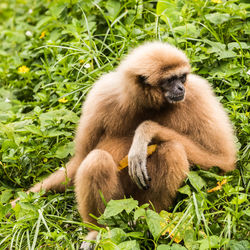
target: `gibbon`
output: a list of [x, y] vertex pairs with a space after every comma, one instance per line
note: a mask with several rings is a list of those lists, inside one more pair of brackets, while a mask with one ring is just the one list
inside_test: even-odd
[[[225, 112], [213, 93], [209, 84], [205, 79], [190, 73], [190, 64], [185, 54], [178, 49], [166, 43], [156, 42], [150, 42], [135, 48], [121, 63], [116, 70], [101, 77], [94, 85], [83, 105], [82, 113], [75, 138], [75, 155], [67, 165], [66, 169], [59, 169], [42, 182], [35, 185], [29, 191], [36, 192], [42, 189], [48, 190], [52, 189], [61, 191], [65, 189], [65, 180], [66, 176], [71, 180], [69, 184], [74, 184], [79, 211], [83, 221], [96, 223], [89, 213], [97, 215], [105, 209], [99, 193], [100, 190], [107, 201], [131, 196], [141, 203], [151, 201], [157, 211], [168, 208], [175, 197], [178, 189], [185, 179], [191, 164], [197, 164], [205, 170], [218, 165], [224, 172], [234, 170], [236, 161], [236, 151], [232, 127]], [[118, 172], [119, 161], [128, 154], [128, 167]], [[147, 146], [151, 143], [157, 143], [157, 150], [147, 159]], [[94, 232], [90, 233], [95, 236]]]

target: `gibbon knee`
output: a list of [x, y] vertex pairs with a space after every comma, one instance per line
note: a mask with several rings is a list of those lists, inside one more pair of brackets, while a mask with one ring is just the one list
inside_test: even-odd
[[[161, 144], [158, 148], [157, 152], [149, 159], [148, 164], [148, 173], [152, 178], [149, 189], [145, 192], [135, 195], [137, 199], [142, 200], [142, 203], [150, 201], [154, 204], [156, 211], [160, 211], [163, 209], [167, 209], [172, 203], [176, 195], [178, 189], [182, 184], [186, 177], [189, 171], [189, 165], [186, 154], [184, 148], [181, 144], [176, 141], [170, 141]], [[142, 195], [142, 197], [139, 196]]]
[[111, 155], [105, 151], [101, 150], [93, 150], [84, 160], [81, 164], [76, 174], [75, 181], [75, 189], [78, 206], [80, 214], [85, 222], [86, 221], [93, 222], [93, 219], [89, 215], [90, 212], [97, 216], [104, 210], [104, 205], [100, 195], [100, 191], [102, 193], [106, 201], [108, 201], [112, 198], [122, 198], [123, 194], [120, 185], [118, 177], [118, 170], [115, 164]]
[[175, 197], [178, 189], [182, 184], [185, 179], [186, 178], [189, 171], [189, 164], [185, 150], [182, 144], [177, 141], [170, 141], [165, 143], [160, 147], [158, 155], [159, 158], [160, 168], [165, 170], [165, 183], [168, 190], [168, 193], [173, 197]]

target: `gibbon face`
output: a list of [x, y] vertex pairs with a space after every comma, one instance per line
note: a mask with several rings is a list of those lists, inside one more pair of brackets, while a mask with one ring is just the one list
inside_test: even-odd
[[164, 96], [169, 103], [174, 103], [179, 102], [184, 100], [185, 96], [185, 88], [184, 84], [186, 83], [187, 73], [182, 73], [184, 74], [177, 75], [173, 75], [167, 78], [161, 80], [159, 84], [164, 95]]
[[118, 70], [120, 70], [140, 84], [152, 93], [160, 93], [164, 100], [170, 103], [176, 103], [184, 100], [185, 96], [185, 87], [187, 76], [190, 72], [190, 65], [188, 60], [185, 54], [177, 48], [165, 43], [153, 42], [155, 43], [147, 43], [133, 50], [121, 64]]

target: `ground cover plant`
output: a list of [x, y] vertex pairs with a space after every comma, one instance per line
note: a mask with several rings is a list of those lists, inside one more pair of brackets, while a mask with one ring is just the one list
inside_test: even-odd
[[[249, 40], [250, 29], [249, 14], [250, 5], [247, 0], [197, 0], [193, 1], [179, 0], [145, 1], [138, 0], [120, 1], [59, 0], [55, 1], [2, 0], [0, 4], [0, 178], [0, 249], [78, 249], [81, 244], [88, 227], [93, 227], [100, 231], [96, 248], [102, 249], [249, 249], [249, 220], [250, 212], [248, 200], [250, 159], [249, 92], [250, 67]], [[109, 202], [104, 213], [98, 220], [105, 227], [99, 228], [82, 223], [77, 210], [73, 189], [67, 189], [65, 193], [59, 194], [51, 192], [43, 197], [43, 193], [26, 195], [23, 191], [59, 168], [64, 166], [74, 151], [73, 137], [75, 128], [79, 118], [81, 104], [93, 83], [100, 75], [113, 69], [130, 48], [149, 40], [159, 40], [168, 42], [184, 50], [190, 59], [194, 72], [208, 79], [228, 113], [235, 127], [238, 156], [237, 169], [223, 176], [219, 175], [217, 167], [207, 171], [200, 170], [198, 165], [190, 173], [171, 209], [157, 214], [149, 203], [139, 207], [137, 201], [130, 198]], [[12, 210], [9, 201], [18, 195], [22, 200]], [[10, 211], [12, 215], [8, 219], [6, 216]]]

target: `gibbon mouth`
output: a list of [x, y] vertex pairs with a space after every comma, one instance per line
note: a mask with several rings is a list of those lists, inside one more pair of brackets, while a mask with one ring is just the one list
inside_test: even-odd
[[166, 96], [167, 99], [171, 102], [178, 102], [183, 100], [185, 95], [180, 95], [178, 96]]

